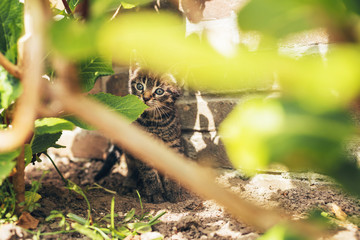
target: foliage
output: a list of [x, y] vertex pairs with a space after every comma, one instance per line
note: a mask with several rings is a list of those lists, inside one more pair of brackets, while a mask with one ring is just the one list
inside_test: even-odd
[[[201, 43], [194, 39], [184, 39], [184, 22], [179, 17], [169, 13], [158, 14], [147, 12], [124, 14], [109, 22], [108, 10], [119, 7], [130, 8], [150, 1], [96, 0], [90, 6], [91, 18], [86, 21], [80, 21], [73, 15], [61, 12], [62, 19], [52, 23], [47, 38], [51, 52], [75, 62], [85, 91], [92, 89], [98, 77], [112, 73], [110, 57], [121, 64], [128, 64], [133, 49], [136, 49], [148, 68], [162, 72], [172, 71], [177, 73], [179, 78], [183, 78], [189, 86], [195, 89], [230, 91], [234, 90], [271, 89], [274, 72], [282, 88], [283, 97], [275, 100], [254, 99], [238, 105], [221, 125], [220, 129], [229, 157], [236, 167], [245, 169], [250, 174], [275, 162], [279, 162], [294, 170], [314, 170], [334, 177], [353, 193], [360, 194], [360, 172], [355, 162], [344, 150], [343, 144], [357, 132], [348, 114], [348, 108], [359, 95], [360, 91], [358, 60], [360, 56], [359, 40], [360, 6], [356, 0], [292, 0], [251, 0], [238, 14], [238, 22], [241, 29], [259, 32], [262, 37], [259, 51], [251, 52], [241, 49], [230, 58], [222, 56], [210, 47], [205, 40]], [[330, 36], [347, 43], [329, 47], [329, 52], [326, 56], [312, 55], [296, 59], [278, 54], [278, 43], [293, 33], [319, 27], [328, 29]], [[22, 4], [17, 1], [5, 0], [0, 3], [0, 51], [15, 64], [17, 60], [16, 43], [22, 29]], [[50, 147], [59, 147], [56, 143], [62, 132], [75, 126], [89, 127], [71, 117], [66, 117], [68, 121], [57, 119], [42, 119], [35, 122], [35, 135], [24, 152], [27, 157], [44, 152]], [[118, 229], [114, 224], [115, 213], [103, 220], [112, 226], [107, 230], [91, 222], [90, 211], [87, 220], [71, 214], [67, 216], [74, 223], [66, 225], [65, 217], [56, 211], [53, 216], [60, 217], [62, 226], [70, 227], [93, 238], [103, 237], [108, 234], [121, 238], [120, 230], [132, 233], [147, 229], [151, 222], [128, 224], [124, 219]], [[135, 97], [117, 97], [106, 94], [90, 95], [133, 121], [145, 108]], [[5, 109], [2, 113], [7, 118], [7, 109], [16, 99], [21, 91], [20, 83], [0, 67], [0, 108]], [[10, 153], [1, 153], [0, 158], [0, 181], [10, 174], [20, 150]], [[279, 235], [286, 239], [287, 230], [280, 225], [263, 236], [265, 240]], [[70, 0], [69, 4], [72, 12], [80, 1]], [[74, 189], [81, 194], [81, 190], [73, 185]], [[9, 122], [3, 121], [2, 125], [8, 126]], [[136, 214], [130, 211], [128, 217]]]
[[[17, 41], [22, 31], [23, 27], [23, 19], [22, 15], [23, 9], [23, 5], [19, 1], [5, 0], [0, 2], [0, 52], [4, 54], [11, 62], [16, 63], [17, 59]], [[0, 109], [9, 107], [12, 101], [18, 97], [20, 93], [20, 86], [19, 81], [12, 76], [0, 65]]]
[[41, 205], [38, 203], [37, 202], [41, 199], [41, 195], [37, 193], [42, 186], [41, 183], [43, 179], [43, 178], [48, 172], [44, 171], [40, 179], [37, 181], [35, 180], [31, 181], [31, 188], [30, 190], [25, 192], [25, 201], [23, 205], [24, 205], [24, 210], [30, 213], [34, 211], [35, 209], [40, 207]]
[[[86, 24], [76, 20], [65, 12], [61, 12], [62, 20], [55, 22], [53, 27], [54, 31], [50, 31], [50, 36], [61, 40], [57, 42], [64, 45], [53, 45], [62, 49], [61, 53], [66, 55], [66, 50], [86, 57], [78, 59], [77, 65], [80, 80], [84, 91], [88, 91], [92, 89], [96, 81], [101, 76], [113, 74], [112, 64], [108, 57], [97, 54], [97, 50], [89, 54], [90, 49], [96, 49], [92, 31], [96, 32], [102, 19], [101, 15], [89, 24]], [[62, 147], [56, 143], [61, 136], [63, 130], [71, 130], [76, 126], [90, 128], [72, 117], [68, 117], [69, 121], [62, 118], [47, 118], [37, 119], [34, 124], [34, 134], [29, 145], [25, 145], [25, 160], [27, 165], [35, 160], [39, 160], [38, 156], [49, 148], [53, 147], [57, 148]], [[0, 22], [1, 26], [0, 31], [5, 34], [0, 34], [0, 50], [11, 62], [16, 63], [17, 57], [17, 43], [23, 28], [23, 4], [18, 1], [5, 0], [0, 3]], [[8, 120], [11, 117], [11, 105], [21, 93], [21, 87], [18, 80], [13, 77], [0, 66], [0, 108], [2, 112], [2, 119], [1, 123], [5, 128], [10, 126]], [[110, 96], [110, 94], [99, 94], [91, 96], [112, 108], [132, 121], [136, 119], [146, 107], [139, 99], [130, 96], [126, 97]], [[0, 158], [0, 185], [4, 178], [8, 176], [15, 165], [14, 159], [20, 154], [20, 150], [9, 153], [1, 153]], [[63, 38], [64, 34], [75, 38], [80, 37], [82, 42], [73, 40], [67, 41], [70, 38]], [[72, 10], [82, 1], [70, 1], [70, 7]], [[107, 1], [108, 3], [125, 4], [129, 4], [124, 1]], [[140, 1], [133, 4], [144, 4], [148, 1]], [[102, 7], [103, 11], [108, 10]], [[90, 41], [90, 45], [85, 44]]]
[[[114, 211], [115, 197], [112, 198], [110, 205], [111, 212], [103, 217], [93, 220], [92, 221], [91, 211], [91, 207], [86, 195], [82, 189], [74, 183], [69, 181], [69, 189], [81, 195], [87, 203], [88, 207], [86, 219], [76, 214], [68, 213], [65, 217], [62, 212], [54, 210], [46, 219], [46, 221], [52, 221], [59, 218], [58, 226], [62, 229], [62, 233], [66, 233], [73, 232], [74, 230], [92, 239], [123, 239], [130, 235], [136, 235], [152, 231], [151, 226], [159, 223], [158, 219], [166, 212], [162, 212], [155, 216], [148, 213], [142, 213], [140, 215], [136, 215], [135, 209], [132, 209], [122, 217], [118, 216]], [[47, 235], [45, 232], [39, 235]], [[143, 212], [142, 205], [141, 203], [141, 208]], [[140, 204], [141, 199], [139, 195]]]
[[[16, 202], [16, 198], [13, 186], [8, 179], [4, 179], [6, 180], [0, 185], [0, 224], [9, 223], [13, 223], [17, 221], [19, 217], [15, 213]], [[24, 206], [24, 210], [30, 213], [34, 211], [36, 208], [40, 207], [39, 201], [41, 197], [38, 192], [41, 187], [41, 182], [43, 178], [47, 172], [44, 172], [41, 178], [37, 181], [32, 181], [30, 190], [25, 192], [25, 202], [20, 203], [20, 205]]]
[[15, 193], [12, 184], [6, 179], [0, 186], [0, 215], [0, 224], [17, 221], [18, 219], [16, 215], [14, 215], [16, 202]]
[[[147, 105], [140, 101], [136, 96], [132, 95], [128, 95], [123, 97], [115, 96], [111, 94], [105, 93], [100, 93], [96, 94], [90, 94], [89, 96], [104, 104], [110, 109], [126, 117], [129, 121], [133, 121], [137, 119], [140, 115], [147, 107]], [[63, 117], [75, 125], [82, 128], [87, 129], [94, 129], [90, 126], [89, 126], [80, 120], [70, 115]]]

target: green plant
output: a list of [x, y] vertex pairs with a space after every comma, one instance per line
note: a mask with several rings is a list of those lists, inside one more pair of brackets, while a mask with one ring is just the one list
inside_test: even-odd
[[18, 220], [17, 216], [13, 213], [15, 213], [15, 209], [16, 203], [15, 193], [11, 184], [7, 178], [1, 186], [0, 184], [0, 205], [1, 203], [0, 212], [0, 224], [1, 224], [9, 222], [15, 222]]
[[[152, 231], [151, 227], [161, 221], [157, 220], [166, 213], [162, 212], [155, 216], [149, 213], [143, 213], [143, 208], [140, 195], [139, 198], [141, 209], [141, 215], [136, 215], [135, 209], [132, 209], [122, 217], [115, 213], [114, 209], [115, 203], [115, 197], [112, 198], [110, 205], [110, 213], [101, 218], [95, 219], [93, 220], [91, 213], [91, 207], [86, 195], [82, 189], [71, 181], [69, 181], [69, 189], [81, 195], [87, 203], [88, 208], [87, 211], [87, 219], [72, 213], [69, 213], [65, 216], [62, 212], [53, 210], [46, 220], [47, 221], [52, 221], [59, 218], [58, 226], [63, 230], [50, 233], [39, 233], [38, 236], [66, 233], [70, 233], [76, 231], [84, 235], [93, 239], [123, 239], [130, 235], [136, 235]], [[30, 232], [35, 235], [35, 232]]]
[[[120, 134], [126, 137], [135, 136], [152, 146], [149, 163], [183, 181], [191, 188], [195, 189], [205, 196], [211, 197], [228, 206], [239, 216], [263, 229], [268, 228], [280, 220], [278, 216], [258, 209], [229, 194], [216, 194], [221, 191], [205, 174], [187, 174], [189, 169], [195, 173], [199, 172], [162, 148], [151, 145], [151, 141], [134, 130], [127, 130], [122, 121], [105, 111], [92, 101], [82, 97], [72, 87], [78, 78], [83, 90], [90, 90], [99, 75], [111, 73], [109, 55], [119, 64], [128, 64], [133, 49], [137, 49], [152, 70], [164, 72], [172, 69], [194, 89], [221, 90], [264, 88], [269, 86], [265, 76], [273, 76], [274, 71], [282, 87], [283, 97], [272, 101], [253, 100], [237, 107], [221, 125], [221, 132], [229, 155], [234, 165], [240, 168], [244, 166], [249, 174], [253, 174], [258, 167], [262, 168], [273, 162], [281, 162], [293, 169], [314, 169], [332, 176], [353, 193], [359, 194], [359, 169], [342, 148], [343, 141], [355, 134], [356, 130], [347, 116], [349, 105], [358, 97], [360, 92], [358, 60], [360, 56], [359, 45], [359, 24], [360, 4], [354, 0], [317, 1], [305, 0], [252, 0], [238, 14], [238, 22], [241, 29], [259, 31], [263, 37], [260, 43], [259, 51], [251, 52], [241, 49], [231, 58], [221, 56], [208, 45], [191, 39], [184, 39], [183, 21], [172, 14], [139, 13], [127, 14], [111, 21], [106, 11], [114, 6], [131, 7], [130, 2], [110, 0], [103, 1], [97, 0], [86, 6], [90, 15], [82, 14], [86, 21], [82, 21], [73, 13], [78, 1], [68, 1], [65, 12], [53, 11], [62, 16], [60, 21], [52, 21], [49, 27], [42, 27], [32, 34], [39, 37], [36, 43], [43, 47], [44, 38], [48, 44], [48, 58], [38, 52], [31, 57], [37, 57], [36, 64], [24, 69], [38, 69], [36, 65], [42, 66], [42, 58], [60, 62], [51, 75], [51, 83], [54, 89], [49, 91], [55, 99], [64, 103], [65, 110], [76, 114], [100, 129], [110, 137], [122, 143], [125, 149], [136, 155], [135, 145], [139, 142], [121, 139]], [[1, 127], [11, 131], [13, 103], [20, 96], [22, 89], [32, 91], [39, 74], [29, 82], [28, 73], [20, 71], [14, 64], [19, 61], [28, 66], [29, 60], [18, 58], [16, 44], [22, 30], [22, 4], [17, 1], [5, 0], [0, 3], [1, 24], [0, 51], [13, 64], [8, 64], [1, 58], [0, 78], [1, 108]], [[67, 115], [68, 122], [64, 125], [54, 118], [55, 123], [46, 131], [35, 130], [35, 135], [25, 143], [26, 134], [18, 133], [24, 148], [12, 150], [4, 141], [0, 147], [8, 151], [0, 155], [0, 182], [8, 176], [15, 165], [20, 166], [24, 156], [27, 160], [34, 154], [40, 153], [52, 146], [57, 147], [56, 142], [62, 130], [83, 124]], [[331, 47], [325, 61], [323, 56], [306, 56], [298, 60], [277, 53], [278, 42], [295, 32], [309, 29], [315, 27], [328, 28], [329, 35], [340, 43]], [[261, 213], [276, 221], [263, 222], [251, 217], [255, 215], [248, 210]], [[29, 6], [36, 10], [46, 8], [34, 0]], [[76, 226], [83, 231], [89, 231], [83, 224], [90, 220], [78, 221]], [[79, 78], [66, 75], [75, 67], [79, 72]], [[173, 167], [165, 158], [183, 167]], [[107, 101], [111, 99], [102, 94], [98, 97]], [[46, 14], [27, 14], [35, 18]], [[15, 77], [19, 78], [24, 74], [21, 85]], [[92, 115], [82, 109], [91, 108]], [[16, 111], [22, 101], [16, 101]], [[46, 36], [42, 35], [43, 28], [47, 30]], [[217, 190], [209, 191], [210, 186]], [[229, 196], [237, 202], [232, 203]], [[40, 19], [39, 24], [47, 21]], [[145, 1], [136, 1], [136, 5]]]
[[[22, 76], [21, 73], [22, 69], [13, 71], [15, 67], [10, 64], [15, 64], [24, 59], [18, 58], [18, 48], [17, 43], [24, 29], [23, 12], [23, 4], [19, 1], [4, 0], [0, 4], [0, 22], [1, 26], [0, 49], [1, 54], [0, 77], [0, 106], [1, 112], [0, 123], [3, 129], [11, 129], [13, 122], [13, 109], [17, 102], [18, 97], [22, 94], [23, 90], [19, 80]], [[9, 175], [11, 171], [15, 166], [24, 161], [26, 166], [31, 162], [39, 161], [39, 157], [42, 153], [46, 153], [47, 149], [52, 147], [56, 148], [63, 147], [56, 144], [61, 135], [63, 130], [72, 130], [76, 126], [92, 128], [71, 116], [62, 116], [56, 113], [56, 117], [39, 118], [35, 120], [33, 133], [28, 140], [24, 142], [23, 147], [15, 150], [0, 153], [0, 186]], [[111, 62], [107, 58], [95, 53], [79, 61], [74, 65], [77, 69], [83, 91], [88, 91], [92, 89], [98, 77], [111, 74], [113, 73]], [[93, 98], [103, 103], [117, 112], [126, 116], [131, 121], [135, 120], [142, 112], [146, 106], [133, 96], [119, 97], [103, 93], [91, 95]], [[23, 171], [23, 166], [16, 170], [15, 178], [15, 185], [20, 187], [15, 189], [15, 195], [24, 196]], [[54, 9], [54, 13], [62, 16], [64, 20], [57, 22], [59, 24], [77, 21], [72, 12], [59, 12]], [[124, 1], [108, 1], [106, 6], [101, 6], [101, 11], [106, 11], [110, 7], [124, 3], [128, 7], [132, 6]], [[57, 72], [50, 68], [51, 83], [57, 76]], [[74, 10], [79, 1], [70, 2], [70, 11]], [[23, 205], [19, 207], [25, 207], [29, 210], [35, 206]], [[53, 56], [51, 52], [46, 56], [50, 59]], [[24, 197], [18, 198], [23, 201]], [[145, 2], [141, 1], [138, 4]]]

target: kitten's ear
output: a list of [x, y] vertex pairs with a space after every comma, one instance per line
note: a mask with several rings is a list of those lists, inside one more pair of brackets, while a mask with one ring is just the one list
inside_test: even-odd
[[167, 81], [169, 84], [173, 86], [172, 91], [174, 99], [176, 99], [180, 96], [182, 95], [182, 90], [178, 83], [178, 82], [174, 76], [175, 75], [169, 74], [171, 73], [167, 73], [163, 75], [162, 78], [163, 81]]

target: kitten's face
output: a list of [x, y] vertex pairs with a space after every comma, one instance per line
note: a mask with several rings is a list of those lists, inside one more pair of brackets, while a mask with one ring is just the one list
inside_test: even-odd
[[166, 110], [164, 111], [173, 109], [175, 101], [180, 95], [179, 90], [173, 82], [172, 76], [167, 74], [159, 75], [153, 74], [148, 72], [144, 70], [138, 70], [130, 77], [129, 88], [130, 93], [139, 97], [145, 104], [150, 107], [144, 111], [156, 111], [157, 109]]

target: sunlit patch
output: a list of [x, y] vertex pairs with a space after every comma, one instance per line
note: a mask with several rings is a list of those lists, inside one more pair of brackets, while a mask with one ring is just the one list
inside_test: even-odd
[[229, 156], [232, 162], [235, 167], [243, 169], [249, 173], [253, 172], [257, 169], [263, 168], [267, 166], [269, 159], [269, 155], [268, 150], [265, 144], [266, 139], [276, 134], [282, 129], [284, 122], [284, 112], [280, 104], [275, 101], [266, 101], [259, 99], [254, 99], [238, 106], [227, 118], [220, 127], [220, 135], [221, 135]]

